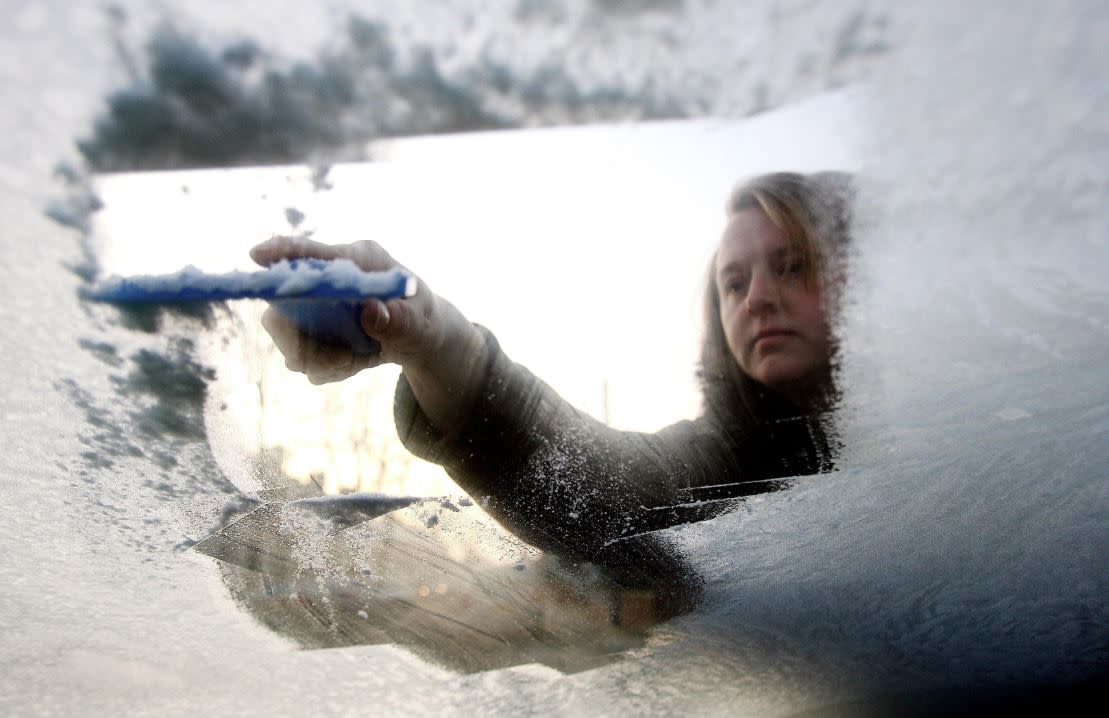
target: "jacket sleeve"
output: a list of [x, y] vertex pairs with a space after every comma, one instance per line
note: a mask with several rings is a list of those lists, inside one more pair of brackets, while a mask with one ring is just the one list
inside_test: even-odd
[[652, 434], [614, 430], [573, 407], [527, 369], [506, 358], [492, 334], [484, 330], [489, 351], [484, 384], [471, 415], [456, 437], [440, 435], [421, 411], [403, 374], [398, 384], [394, 406], [397, 429], [402, 442], [414, 455], [442, 465], [463, 490], [483, 502], [489, 512], [509, 529], [535, 545], [589, 558], [620, 538], [713, 515], [736, 497], [776, 488], [760, 476], [742, 471], [736, 456], [739, 448], [724, 432], [712, 431], [704, 421], [683, 421]]

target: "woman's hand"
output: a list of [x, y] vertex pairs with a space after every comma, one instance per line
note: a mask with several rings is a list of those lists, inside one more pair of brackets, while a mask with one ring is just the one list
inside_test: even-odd
[[[284, 356], [288, 369], [306, 374], [313, 383], [340, 381], [364, 369], [384, 363], [396, 363], [403, 366], [420, 364], [439, 350], [446, 337], [450, 317], [444, 317], [440, 301], [424, 286], [419, 286], [414, 297], [384, 301], [369, 299], [363, 305], [361, 320], [363, 331], [382, 345], [380, 355], [355, 358], [349, 349], [319, 343], [298, 331], [296, 326], [271, 307], [263, 318], [263, 324]], [[386, 271], [402, 267], [376, 242], [364, 241], [346, 245], [328, 245], [302, 238], [275, 237], [254, 247], [249, 254], [259, 265], [268, 266], [285, 259], [311, 258], [325, 260], [346, 258], [365, 271]]]
[[[348, 349], [322, 344], [307, 336], [270, 306], [261, 322], [283, 355], [290, 370], [306, 374], [312, 383], [319, 384], [343, 380], [363, 370], [385, 363], [395, 363], [401, 366], [421, 407], [434, 426], [446, 433], [452, 432], [468, 413], [483, 378], [485, 344], [483, 336], [453, 305], [437, 296], [418, 279], [415, 296], [382, 301], [371, 298], [363, 304], [361, 325], [366, 334], [381, 344], [379, 355], [357, 357]], [[347, 245], [328, 245], [302, 238], [275, 237], [252, 248], [250, 255], [259, 265], [268, 266], [284, 259], [310, 258], [327, 260], [345, 258], [367, 271], [385, 271], [403, 267], [374, 241], [362, 241]]]

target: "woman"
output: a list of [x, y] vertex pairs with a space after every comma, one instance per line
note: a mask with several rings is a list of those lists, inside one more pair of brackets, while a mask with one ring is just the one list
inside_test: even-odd
[[[364, 331], [383, 345], [380, 356], [356, 360], [349, 351], [322, 346], [305, 337], [271, 309], [262, 320], [293, 370], [303, 372], [315, 383], [339, 380], [386, 361], [401, 364], [394, 415], [401, 440], [414, 454], [442, 465], [466, 492], [486, 500], [488, 511], [528, 541], [577, 557], [597, 560], [615, 541], [650, 530], [715, 515], [737, 497], [773, 490], [787, 477], [831, 469], [833, 457], [823, 420], [834, 399], [830, 307], [842, 278], [842, 251], [846, 243], [848, 183], [843, 175], [777, 173], [756, 178], [736, 189], [729, 200], [727, 226], [711, 263], [706, 290], [706, 330], [700, 369], [706, 413], [695, 421], [682, 421], [653, 434], [617, 431], [576, 410], [526, 369], [506, 358], [492, 334], [468, 321], [456, 308], [421, 284], [415, 298], [367, 302], [361, 315]], [[381, 247], [371, 241], [333, 247], [301, 239], [275, 238], [252, 249], [252, 257], [264, 266], [291, 257], [348, 258], [366, 270], [379, 271], [399, 266]]]

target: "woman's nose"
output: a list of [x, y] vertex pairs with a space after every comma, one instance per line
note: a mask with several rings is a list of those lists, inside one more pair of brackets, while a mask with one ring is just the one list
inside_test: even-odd
[[757, 271], [752, 274], [746, 297], [748, 311], [753, 314], [763, 313], [777, 306], [780, 298], [779, 291], [779, 277], [772, 275], [768, 272]]

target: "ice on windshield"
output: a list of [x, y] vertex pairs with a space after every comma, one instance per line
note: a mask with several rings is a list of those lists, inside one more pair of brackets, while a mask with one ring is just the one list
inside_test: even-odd
[[[1005, 3], [880, 11], [851, 1], [807, 6], [581, 2], [421, 7], [381, 2], [371, 15], [301, 6], [190, 4], [162, 12], [123, 4], [108, 9], [45, 3], [14, 10], [5, 32], [6, 105], [2, 168], [10, 290], [5, 306], [4, 478], [4, 699], [11, 712], [450, 712], [605, 714], [860, 712], [916, 706], [1060, 706], [1105, 670], [1106, 393], [1102, 358], [1109, 348], [1104, 65], [1099, 52], [1109, 18], [1095, 3], [1018, 10]], [[709, 519], [614, 543], [605, 566], [570, 559], [509, 532], [436, 466], [410, 456], [391, 426], [396, 370], [376, 370], [323, 389], [288, 371], [259, 323], [260, 303], [127, 312], [83, 301], [79, 290], [99, 276], [253, 269], [245, 250], [274, 232], [345, 241], [371, 235], [492, 332], [505, 350], [587, 414], [614, 427], [651, 432], [697, 413], [698, 283], [723, 225], [723, 197], [739, 178], [774, 169], [851, 171], [857, 184], [850, 276], [838, 326], [840, 401], [834, 409], [835, 471], [791, 477]]]

